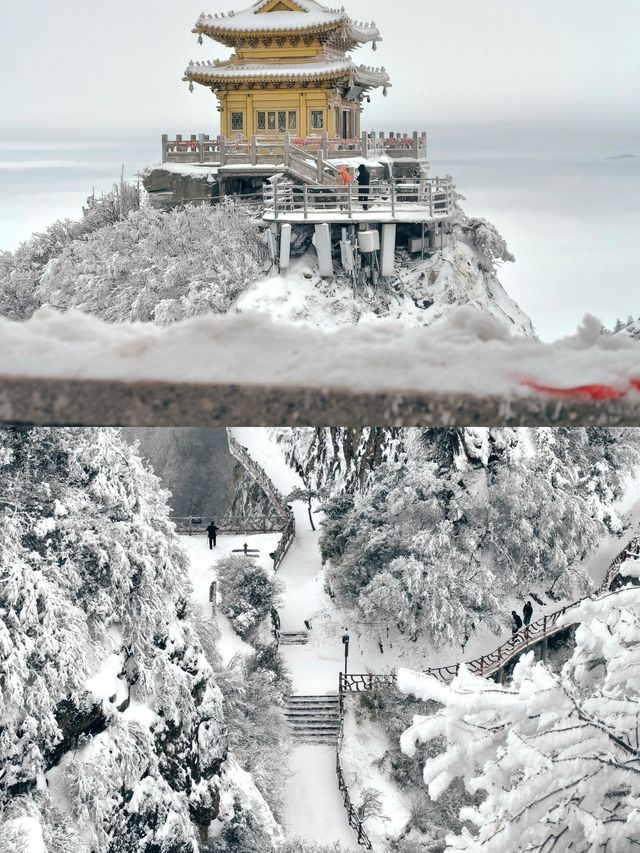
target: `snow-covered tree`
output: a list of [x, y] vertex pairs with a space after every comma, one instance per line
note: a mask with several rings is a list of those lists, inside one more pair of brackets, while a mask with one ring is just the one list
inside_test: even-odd
[[[446, 750], [425, 763], [424, 780], [435, 801], [456, 777], [463, 779], [469, 792], [483, 795], [479, 806], [463, 808], [460, 818], [468, 824], [459, 834], [447, 837], [447, 849], [493, 853], [567, 851], [574, 853], [622, 853], [640, 845], [640, 744], [637, 731], [640, 718], [640, 588], [630, 585], [605, 597], [587, 600], [562, 618], [564, 626], [576, 625], [574, 654], [558, 674], [528, 652], [516, 665], [511, 683], [504, 686], [474, 676], [464, 668], [449, 687], [431, 677], [401, 669], [399, 676], [400, 690], [439, 704], [442, 710], [430, 716], [417, 716], [400, 741], [406, 754], [414, 757], [418, 744], [444, 738]], [[640, 560], [626, 563], [623, 574], [640, 580]]]
[[[583, 561], [605, 534], [622, 532], [625, 523], [615, 508], [640, 462], [640, 432], [636, 430], [574, 430], [453, 429], [408, 431], [394, 460], [378, 464], [360, 489], [351, 494], [337, 494], [325, 503], [321, 547], [331, 586], [343, 604], [357, 608], [364, 620], [380, 628], [395, 626], [409, 638], [430, 637], [435, 643], [465, 641], [480, 622], [497, 630], [504, 626], [504, 600], [539, 589], [543, 595], [558, 598], [590, 589]], [[305, 433], [304, 442], [314, 456], [316, 448]], [[390, 439], [396, 446], [400, 438], [395, 434]]]
[[29, 815], [37, 819], [52, 850], [65, 850], [60, 839], [79, 837], [74, 851], [192, 853], [219, 809], [219, 781], [228, 750], [222, 699], [191, 619], [186, 559], [168, 516], [165, 491], [115, 430], [4, 429], [0, 431], [0, 808], [0, 838], [3, 824]]
[[216, 569], [223, 606], [237, 633], [244, 638], [254, 635], [261, 624], [279, 604], [281, 584], [265, 570], [259, 562], [244, 555], [230, 555], [216, 562]]
[[37, 295], [40, 304], [47, 303], [62, 309], [78, 309], [117, 323], [126, 320], [153, 321], [166, 325], [183, 318], [210, 312], [226, 312], [240, 291], [261, 274], [260, 246], [256, 221], [241, 205], [230, 202], [220, 206], [188, 206], [182, 210], [167, 212], [146, 208], [133, 213], [127, 218], [91, 234], [86, 240], [70, 242], [56, 258], [49, 263], [40, 280]]

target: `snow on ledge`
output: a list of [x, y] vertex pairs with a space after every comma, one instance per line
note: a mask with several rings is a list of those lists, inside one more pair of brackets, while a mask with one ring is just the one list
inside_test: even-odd
[[587, 317], [576, 335], [553, 344], [511, 336], [505, 326], [489, 315], [467, 308], [457, 309], [439, 324], [425, 328], [409, 328], [397, 321], [381, 321], [327, 332], [310, 326], [276, 323], [263, 314], [206, 315], [164, 329], [148, 324], [109, 324], [79, 312], [60, 313], [45, 307], [24, 324], [0, 318], [0, 374], [6, 378], [104, 379], [124, 382], [151, 381], [205, 384], [291, 386], [359, 392], [397, 391], [513, 397], [540, 393], [604, 400], [639, 394], [640, 388], [640, 343], [622, 336], [601, 336], [599, 320]]

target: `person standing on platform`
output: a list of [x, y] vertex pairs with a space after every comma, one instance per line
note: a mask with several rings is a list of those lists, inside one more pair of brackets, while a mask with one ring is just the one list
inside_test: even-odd
[[363, 205], [363, 208], [366, 212], [369, 208], [369, 200], [370, 192], [371, 174], [365, 164], [361, 164], [358, 168], [357, 173], [357, 178], [359, 186], [359, 197], [360, 201]]

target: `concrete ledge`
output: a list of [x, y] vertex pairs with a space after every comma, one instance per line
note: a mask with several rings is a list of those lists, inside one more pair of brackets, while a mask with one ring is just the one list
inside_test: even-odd
[[70, 380], [4, 377], [0, 377], [0, 423], [69, 426], [364, 426], [533, 426], [637, 426], [640, 422], [640, 395], [633, 395], [616, 401], [596, 402], [582, 399], [558, 400], [540, 394], [514, 398], [432, 395], [402, 392], [354, 393], [333, 389], [268, 386], [188, 384], [165, 382], [128, 382], [101, 380]]

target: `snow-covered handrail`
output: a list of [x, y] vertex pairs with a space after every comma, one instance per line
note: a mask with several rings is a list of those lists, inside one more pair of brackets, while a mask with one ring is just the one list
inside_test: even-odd
[[284, 498], [271, 479], [258, 463], [252, 458], [246, 448], [241, 445], [233, 435], [230, 428], [226, 428], [230, 453], [244, 468], [249, 475], [263, 490], [269, 499], [272, 505], [284, 523], [284, 527], [281, 539], [276, 549], [271, 556], [274, 562], [274, 569], [277, 571], [289, 550], [296, 533], [295, 518], [292, 508], [287, 504]]
[[241, 516], [233, 515], [217, 516], [205, 513], [196, 513], [188, 517], [172, 516], [171, 521], [176, 525], [177, 533], [185, 535], [191, 535], [204, 533], [207, 525], [207, 519], [214, 518], [216, 525], [221, 532], [228, 533], [260, 534], [283, 531], [282, 518], [266, 515], [259, 515]]
[[[369, 851], [373, 851], [373, 846], [364, 828], [363, 822], [353, 805], [351, 799], [342, 768], [340, 755], [340, 751], [338, 748], [336, 759], [336, 770], [338, 781], [338, 786], [343, 798], [343, 803], [347, 812], [350, 826], [354, 830], [358, 844]], [[342, 713], [341, 715], [341, 724], [342, 722]]]
[[[560, 620], [567, 612], [576, 608], [591, 596], [588, 596], [562, 608], [523, 628], [515, 635], [492, 652], [465, 663], [467, 669], [477, 676], [488, 678], [494, 675], [527, 650], [566, 630], [567, 626]], [[340, 693], [351, 692], [363, 692], [397, 685], [395, 673], [381, 675], [375, 674], [351, 674], [347, 675], [340, 673]], [[601, 596], [607, 594], [622, 575], [621, 568], [627, 559], [640, 558], [640, 532], [620, 553], [610, 566], [604, 581], [597, 594]], [[461, 664], [457, 663], [449, 666], [430, 668], [424, 672], [444, 683], [450, 683], [458, 674]]]

